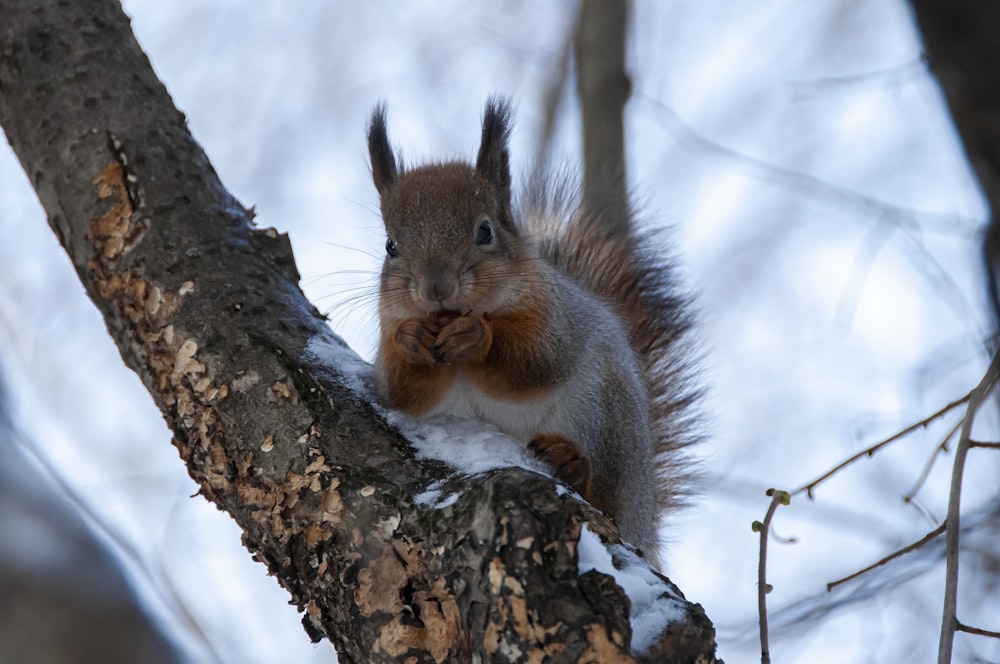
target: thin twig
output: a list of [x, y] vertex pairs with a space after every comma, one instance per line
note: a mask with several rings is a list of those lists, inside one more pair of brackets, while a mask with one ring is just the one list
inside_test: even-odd
[[1000, 632], [996, 631], [987, 630], [966, 625], [958, 621], [956, 625], [956, 630], [981, 636], [1000, 639]]
[[904, 503], [909, 503], [915, 497], [916, 493], [920, 490], [927, 479], [932, 468], [939, 454], [947, 452], [949, 442], [961, 428], [963, 421], [960, 419], [947, 434], [942, 441], [936, 448], [925, 466], [920, 476], [912, 487], [903, 497]]
[[832, 589], [849, 581], [859, 577], [905, 554], [920, 548], [946, 531], [946, 523], [942, 523], [939, 527], [929, 533], [919, 540], [883, 558], [877, 562], [848, 576], [827, 584], [827, 592], [832, 591]]
[[768, 638], [766, 595], [772, 590], [766, 581], [766, 560], [768, 533], [773, 516], [779, 504], [788, 504], [790, 496], [787, 492], [771, 488], [765, 493], [772, 498], [763, 522], [754, 522], [754, 528], [760, 533], [760, 546], [758, 566], [758, 602], [761, 654], [761, 664], [770, 664]]
[[889, 437], [867, 448], [843, 461], [808, 483], [791, 492], [792, 496], [805, 492], [809, 498], [813, 498], [813, 491], [818, 485], [831, 477], [841, 470], [855, 461], [865, 456], [871, 457], [882, 448], [918, 429], [925, 426], [955, 408], [965, 403], [970, 399], [972, 392], [959, 399], [948, 404], [931, 415], [901, 430]]
[[786, 545], [793, 545], [798, 543], [798, 538], [794, 535], [786, 537], [780, 535], [774, 528], [773, 524], [769, 524], [769, 537], [775, 542]]
[[931, 512], [930, 508], [920, 503], [920, 502], [915, 496], [906, 504], [917, 510], [920, 515], [930, 524], [935, 524], [943, 522], [943, 519], [941, 519]]
[[802, 172], [792, 170], [743, 153], [707, 138], [686, 121], [672, 106], [639, 90], [633, 97], [654, 111], [651, 117], [675, 138], [683, 146], [726, 160], [763, 182], [772, 184], [825, 203], [857, 213], [858, 218], [888, 220], [910, 231], [964, 234], [977, 225], [979, 220], [943, 213], [931, 213], [896, 205]]
[[967, 409], [955, 454], [946, 521], [946, 576], [942, 616], [941, 635], [939, 643], [938, 664], [951, 664], [954, 636], [958, 624], [957, 609], [959, 560], [960, 516], [960, 501], [965, 460], [970, 444], [971, 429], [977, 411], [992, 389], [1000, 373], [1000, 351], [994, 355], [989, 367], [979, 384], [970, 392]]
[[994, 442], [986, 442], [970, 441], [969, 447], [972, 448], [995, 449], [1000, 449], [1000, 443]]

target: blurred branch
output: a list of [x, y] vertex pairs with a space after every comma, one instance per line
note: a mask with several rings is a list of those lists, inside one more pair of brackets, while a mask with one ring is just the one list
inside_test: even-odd
[[917, 22], [924, 38], [928, 61], [945, 94], [953, 121], [965, 147], [966, 153], [978, 177], [991, 211], [983, 246], [984, 257], [988, 272], [987, 285], [993, 307], [994, 327], [1000, 322], [1000, 300], [997, 289], [1000, 266], [1000, 229], [995, 216], [1000, 207], [1000, 71], [995, 64], [1000, 61], [1000, 42], [997, 38], [996, 28], [1000, 23], [1000, 3], [977, 0], [954, 0], [946, 3], [935, 0], [911, 0]]
[[756, 179], [845, 210], [853, 210], [860, 219], [870, 219], [900, 230], [904, 239], [909, 243], [908, 251], [914, 264], [922, 268], [921, 274], [935, 291], [939, 292], [943, 302], [954, 310], [956, 317], [963, 321], [974, 320], [973, 309], [963, 291], [948, 272], [927, 248], [921, 236], [924, 231], [970, 236], [975, 232], [976, 221], [962, 219], [954, 215], [925, 212], [895, 205], [828, 182], [809, 174], [790, 170], [755, 157], [744, 154], [706, 138], [689, 125], [674, 109], [652, 97], [644, 96], [640, 98], [656, 110], [652, 115], [676, 140], [686, 147], [727, 160]]
[[551, 147], [555, 132], [555, 123], [557, 112], [563, 97], [570, 71], [571, 56], [574, 52], [574, 44], [576, 37], [576, 32], [574, 27], [566, 31], [557, 62], [557, 66], [544, 89], [541, 96], [543, 124], [534, 159], [532, 180], [537, 181], [545, 176], [551, 156]]
[[979, 408], [988, 396], [1000, 376], [1000, 351], [998, 351], [982, 379], [969, 395], [967, 408], [959, 441], [956, 447], [946, 521], [946, 572], [941, 633], [939, 644], [938, 664], [947, 664], [951, 663], [954, 635], [958, 624], [957, 611], [960, 529], [960, 507], [963, 476], [966, 456], [969, 450], [972, 426]]
[[[0, 542], [0, 662], [27, 664], [181, 664], [194, 654], [180, 647], [184, 640], [171, 619], [188, 620], [187, 608], [174, 596], [162, 597], [171, 616], [157, 615], [143, 599], [142, 585], [122, 562], [122, 540], [61, 477], [51, 472], [45, 456], [38, 454], [35, 440], [15, 426], [0, 366], [0, 532], [5, 533]], [[223, 663], [197, 630], [185, 635], [199, 639], [201, 660]], [[132, 563], [142, 564], [133, 548], [123, 550]], [[10, 340], [0, 333], [0, 348]]]
[[947, 452], [949, 442], [958, 432], [964, 423], [964, 419], [961, 419], [953, 426], [934, 450], [931, 456], [917, 480], [911, 488], [903, 497], [903, 501], [907, 503], [911, 502], [926, 481], [935, 462], [939, 454]]
[[732, 149], [703, 136], [667, 104], [647, 95], [637, 95], [638, 99], [652, 108], [651, 116], [684, 147], [702, 152], [728, 161], [758, 180], [830, 205], [853, 211], [857, 217], [893, 224], [909, 234], [920, 230], [951, 235], [968, 236], [975, 231], [978, 220], [961, 218], [955, 215], [927, 212], [893, 204], [823, 180], [815, 176], [786, 168]]
[[848, 582], [861, 576], [906, 554], [919, 549], [946, 531], [946, 522], [942, 524], [919, 540], [881, 559], [875, 563], [858, 571], [840, 579], [826, 584], [828, 593], [838, 586]]
[[854, 255], [847, 282], [844, 286], [833, 316], [834, 325], [845, 331], [849, 330], [863, 292], [865, 283], [874, 268], [879, 254], [888, 242], [895, 228], [894, 226], [876, 223], [871, 225]]
[[[58, 492], [58, 497], [83, 518], [89, 529], [101, 535], [98, 540], [110, 542], [115, 555], [128, 562], [141, 576], [190, 639], [194, 640], [202, 651], [203, 656], [210, 657], [212, 662], [223, 663], [225, 659], [197, 620], [193, 611], [160, 561], [150, 562], [127, 536], [102, 514], [81, 494], [79, 490], [60, 473], [50, 457], [43, 452], [35, 440], [18, 432], [10, 437], [16, 449], [3, 453], [8, 470], [18, 464], [10, 462], [12, 455], [19, 452], [45, 472], [45, 484]], [[0, 489], [0, 499], [4, 495]], [[25, 501], [22, 495], [20, 502]]]
[[877, 87], [882, 90], [909, 84], [926, 76], [926, 63], [921, 59], [915, 58], [908, 62], [887, 68], [837, 76], [832, 76], [793, 80], [789, 84], [794, 91], [822, 89], [824, 93], [833, 88], [848, 88], [853, 91], [866, 86]]
[[[626, 184], [624, 137], [624, 107], [631, 93], [631, 81], [625, 69], [626, 39], [629, 4], [628, 0], [582, 0], [575, 41], [578, 92], [581, 106], [583, 131], [584, 173], [583, 191], [584, 199], [614, 210], [628, 208]], [[629, 223], [627, 215], [607, 215], [608, 222]]]

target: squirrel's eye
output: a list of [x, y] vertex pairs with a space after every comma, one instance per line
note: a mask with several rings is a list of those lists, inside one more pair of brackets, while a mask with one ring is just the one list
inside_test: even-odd
[[399, 256], [398, 248], [395, 241], [391, 239], [387, 239], [385, 244], [385, 248], [388, 255], [389, 256], [394, 258]]
[[488, 220], [483, 220], [480, 224], [477, 232], [476, 243], [478, 245], [486, 245], [492, 243], [494, 237], [494, 233], [491, 225]]

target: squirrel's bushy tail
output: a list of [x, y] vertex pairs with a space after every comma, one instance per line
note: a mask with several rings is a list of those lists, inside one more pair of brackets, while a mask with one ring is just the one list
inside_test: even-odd
[[651, 425], [658, 480], [657, 500], [661, 513], [684, 505], [696, 487], [697, 465], [690, 456], [691, 447], [700, 440], [696, 405], [703, 392], [695, 380], [697, 349], [690, 337], [693, 305], [678, 284], [670, 252], [656, 230], [638, 229], [631, 209], [582, 201], [577, 188], [566, 179], [533, 180], [519, 203], [518, 218], [528, 240], [535, 244], [543, 257], [580, 284], [609, 301], [626, 321], [632, 347], [640, 359], [651, 402]]

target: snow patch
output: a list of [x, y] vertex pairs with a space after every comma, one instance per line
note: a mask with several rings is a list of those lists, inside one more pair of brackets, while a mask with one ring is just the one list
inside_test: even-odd
[[386, 419], [405, 436], [417, 452], [419, 458], [440, 460], [461, 473], [470, 475], [515, 466], [552, 477], [552, 471], [548, 466], [531, 455], [522, 443], [489, 425], [479, 421], [445, 415], [417, 418], [392, 410]]
[[335, 373], [340, 380], [361, 397], [375, 404], [374, 369], [372, 365], [362, 359], [341, 339], [331, 331], [327, 330], [310, 338], [305, 350], [306, 359]]
[[630, 621], [633, 629], [632, 650], [638, 653], [646, 651], [653, 645], [666, 624], [683, 621], [686, 613], [684, 601], [677, 595], [666, 581], [653, 571], [649, 563], [625, 546], [619, 545], [605, 546], [597, 535], [584, 525], [578, 541], [578, 570], [581, 575], [592, 570], [612, 577], [631, 600]]
[[459, 492], [444, 493], [443, 488], [446, 482], [445, 480], [438, 480], [430, 485], [424, 492], [416, 495], [413, 499], [415, 504], [426, 509], [444, 509], [454, 504], [462, 494]]

